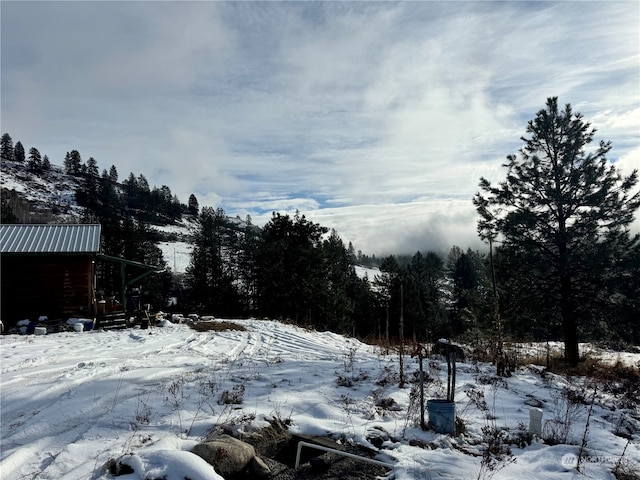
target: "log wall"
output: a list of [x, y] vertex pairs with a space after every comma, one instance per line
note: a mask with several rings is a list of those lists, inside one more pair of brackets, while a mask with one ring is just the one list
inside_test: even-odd
[[93, 265], [91, 256], [39, 255], [3, 255], [1, 261], [1, 282], [2, 288], [0, 300], [2, 319], [8, 326], [18, 320], [29, 318], [35, 320], [42, 315], [46, 315], [50, 319], [62, 319], [74, 316], [86, 316], [93, 317], [94, 295], [93, 290]]

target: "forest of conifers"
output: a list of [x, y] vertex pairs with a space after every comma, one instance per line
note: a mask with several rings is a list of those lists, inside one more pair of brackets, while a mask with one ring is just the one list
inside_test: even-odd
[[[120, 183], [115, 166], [100, 173], [93, 157], [84, 163], [76, 149], [66, 154], [64, 171], [79, 178], [75, 201], [84, 208], [82, 221], [102, 224], [104, 253], [154, 265], [166, 266], [156, 242], [162, 239], [151, 225], [169, 224], [189, 215], [195, 226], [189, 237], [192, 247], [191, 261], [183, 276], [167, 270], [144, 281], [145, 300], [164, 311], [167, 297], [177, 297], [176, 310], [227, 317], [250, 316], [284, 319], [297, 324], [365, 337], [398, 337], [401, 329], [405, 339], [422, 341], [448, 337], [479, 341], [499, 335], [516, 340], [565, 340], [567, 360], [577, 361], [577, 342], [587, 340], [640, 342], [640, 237], [628, 230], [640, 206], [636, 172], [624, 178], [605, 157], [612, 145], [602, 141], [597, 148], [588, 148], [596, 131], [567, 105], [561, 110], [555, 98], [549, 98], [544, 108], [528, 124], [524, 145], [516, 155], [507, 156], [507, 178], [495, 186], [483, 178], [473, 201], [479, 214], [478, 233], [488, 244], [483, 252], [452, 246], [448, 253], [425, 251], [376, 259], [345, 245], [335, 231], [311, 221], [298, 211], [294, 215], [275, 213], [263, 227], [228, 217], [223, 210], [199, 206], [194, 194], [182, 205], [168, 186], [150, 188], [145, 176], [132, 174]], [[21, 144], [5, 133], [2, 138], [2, 158], [25, 164], [32, 175], [45, 175], [51, 168], [49, 160], [32, 147], [27, 156]], [[380, 267], [372, 279], [356, 274], [356, 264]], [[2, 222], [18, 222], [3, 193]], [[119, 272], [104, 272], [108, 288], [119, 289]]]

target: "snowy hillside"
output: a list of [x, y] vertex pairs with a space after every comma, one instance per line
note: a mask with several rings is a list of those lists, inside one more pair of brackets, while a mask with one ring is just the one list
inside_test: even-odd
[[187, 241], [192, 232], [195, 227], [195, 223], [187, 220], [184, 220], [177, 225], [158, 226], [152, 227], [157, 231], [161, 232], [170, 237], [174, 237], [172, 241], [163, 241], [159, 242], [158, 246], [162, 252], [164, 260], [174, 273], [184, 273], [190, 262], [192, 249], [192, 245]]
[[[640, 423], [637, 403], [602, 386], [596, 391], [586, 439], [587, 452], [582, 468], [585, 476], [576, 472], [575, 462], [584, 433], [594, 388], [579, 378], [568, 379], [548, 373], [537, 367], [520, 368], [510, 379], [494, 377], [495, 366], [479, 363], [459, 363], [457, 371], [456, 409], [466, 431], [454, 437], [421, 430], [418, 425], [417, 384], [409, 382], [403, 389], [398, 387], [398, 356], [384, 354], [379, 349], [333, 333], [312, 331], [272, 321], [236, 320], [246, 331], [197, 332], [182, 323], [146, 330], [99, 331], [38, 336], [0, 336], [1, 374], [1, 447], [0, 470], [4, 480], [32, 478], [78, 480], [115, 478], [101, 468], [110, 459], [131, 453], [139, 471], [116, 478], [142, 479], [154, 472], [167, 480], [202, 480], [217, 478], [210, 467], [202, 471], [201, 460], [188, 450], [216, 425], [224, 424], [238, 432], [262, 427], [273, 417], [291, 421], [290, 431], [361, 444], [378, 451], [376, 458], [394, 465], [391, 476], [397, 480], [497, 478], [564, 479], [572, 478], [613, 479], [612, 470], [617, 466], [632, 471], [640, 468]], [[546, 424], [565, 412], [561, 393], [569, 391], [590, 401], [573, 403], [566, 444], [550, 445], [527, 437], [530, 405], [541, 406]], [[486, 442], [484, 428], [494, 425], [509, 443], [513, 454], [494, 471], [481, 470]], [[443, 397], [447, 378], [447, 365], [440, 356], [425, 360], [427, 398]], [[417, 359], [407, 357], [405, 367], [409, 379], [416, 379]], [[236, 395], [236, 403], [223, 401], [231, 393]], [[640, 355], [626, 357], [628, 362], [638, 362]]]
[[77, 221], [81, 215], [81, 210], [75, 201], [75, 192], [78, 185], [78, 178], [64, 173], [61, 167], [53, 165], [50, 171], [35, 175], [29, 172], [25, 164], [1, 159], [1, 165], [0, 186], [5, 194], [13, 191], [23, 199], [34, 205], [36, 211], [51, 213], [62, 223]]
[[[81, 222], [83, 210], [77, 203], [75, 197], [75, 192], [79, 185], [80, 177], [66, 174], [60, 166], [52, 165], [51, 170], [36, 175], [28, 171], [25, 164], [1, 159], [0, 187], [7, 194], [11, 192], [31, 204], [35, 212], [43, 212], [42, 219], [36, 223], [76, 223]], [[190, 261], [192, 247], [188, 240], [196, 227], [193, 217], [185, 216], [178, 223], [167, 225], [150, 225], [151, 229], [162, 234], [165, 239], [159, 242], [158, 246], [162, 251], [165, 262], [176, 273], [184, 273]], [[371, 282], [380, 270], [357, 266], [356, 273], [362, 278], [367, 277]], [[237, 217], [229, 217], [229, 221], [238, 228], [245, 228], [246, 222]]]
[[380, 275], [380, 270], [377, 268], [370, 268], [358, 265], [356, 265], [355, 268], [356, 274], [361, 278], [367, 278], [371, 283], [377, 275]]
[[[35, 175], [27, 170], [26, 165], [16, 162], [3, 160], [1, 164], [0, 186], [6, 194], [13, 191], [21, 199], [30, 203], [35, 212], [40, 212], [47, 223], [76, 223], [81, 221], [82, 215], [82, 208], [76, 203], [75, 192], [79, 185], [79, 177], [66, 174], [60, 166], [53, 165], [50, 171]], [[195, 224], [186, 217], [176, 225], [152, 225], [151, 228], [173, 240], [160, 242], [159, 246], [168, 265], [175, 271], [179, 273], [183, 273], [189, 262], [191, 248], [187, 241]]]

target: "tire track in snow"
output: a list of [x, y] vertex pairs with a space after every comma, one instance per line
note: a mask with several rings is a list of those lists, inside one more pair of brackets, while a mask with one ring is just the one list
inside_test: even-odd
[[[282, 356], [287, 359], [292, 360], [327, 360], [332, 361], [342, 356], [345, 352], [336, 348], [335, 346], [324, 342], [321, 345], [317, 340], [291, 332], [278, 331], [277, 335], [271, 334], [273, 339], [271, 344], [272, 352]], [[323, 337], [318, 335], [319, 339]]]
[[[130, 423], [136, 420], [137, 409], [149, 394], [155, 402], [153, 426], [147, 431], [174, 431], [176, 427], [174, 414], [164, 400], [169, 382], [182, 378], [189, 382], [191, 395], [196, 395], [199, 378], [217, 380], [219, 392], [242, 380], [268, 408], [304, 410], [312, 397], [306, 378], [326, 376], [327, 369], [341, 363], [348, 351], [344, 339], [339, 342], [330, 334], [259, 320], [233, 320], [246, 327], [246, 331], [209, 332], [197, 333], [182, 324], [148, 331], [91, 332], [32, 337], [30, 341], [0, 338], [2, 361], [2, 429], [0, 466], [10, 479], [43, 469], [38, 478], [60, 478], [76, 469], [88, 469], [74, 462], [73, 452], [91, 447], [111, 452], [123, 449], [132, 436]], [[331, 386], [334, 380], [330, 374], [325, 381]], [[300, 360], [311, 362], [301, 369]], [[80, 474], [68, 478], [88, 478]], [[194, 396], [190, 401], [193, 410]]]
[[[20, 417], [25, 420], [17, 420], [10, 423], [4, 423], [15, 415], [16, 408], [9, 408], [5, 415], [5, 398], [3, 398], [3, 428], [2, 442], [15, 446], [29, 443], [37, 438], [60, 435], [70, 430], [74, 430], [79, 424], [86, 423], [87, 418], [100, 418], [100, 412], [110, 413], [115, 402], [123, 402], [136, 397], [140, 394], [137, 383], [133, 383], [122, 391], [122, 384], [128, 382], [121, 377], [116, 379], [110, 373], [97, 378], [86, 378], [75, 381], [54, 382], [54, 384], [30, 396], [30, 402], [34, 408]], [[115, 389], [108, 389], [114, 393], [110, 395], [96, 391], [94, 396], [86, 390], [94, 390], [94, 382], [114, 383]], [[20, 391], [6, 392], [3, 387], [3, 397], [7, 394], [6, 405], [17, 405], [20, 409], [21, 399]], [[84, 402], [76, 400], [94, 397], [92, 402]]]
[[[238, 340], [234, 347], [227, 353], [223, 355], [227, 361], [233, 361], [237, 360], [241, 353], [244, 351], [248, 344], [248, 340], [247, 336], [249, 331], [244, 332], [239, 332], [240, 335]], [[232, 338], [239, 336], [235, 331], [234, 334], [231, 338], [232, 341], [236, 339]], [[227, 337], [227, 341], [230, 339], [225, 335], [224, 337]]]
[[[43, 399], [29, 405], [39, 407], [35, 410], [23, 412], [19, 419], [11, 424], [2, 423], [2, 432], [0, 468], [4, 475], [34, 464], [34, 458], [55, 458], [62, 451], [84, 441], [84, 437], [90, 430], [109, 431], [115, 432], [111, 443], [118, 441], [118, 431], [122, 430], [121, 424], [128, 426], [131, 422], [135, 421], [141, 398], [157, 394], [162, 391], [162, 387], [173, 375], [173, 371], [159, 368], [149, 375], [146, 369], [138, 369], [126, 370], [118, 374], [108, 374], [102, 377], [101, 381], [112, 382], [117, 385], [106, 394], [95, 396], [94, 401], [85, 404], [77, 400], [91, 398], [91, 393], [87, 391], [97, 379], [90, 379], [86, 382], [80, 381], [74, 388], [62, 387], [64, 394], [59, 394], [60, 388], [53, 387], [46, 389]], [[28, 455], [24, 454], [26, 444]], [[10, 399], [6, 399], [7, 403], [13, 403]], [[39, 474], [37, 478], [47, 478]], [[55, 474], [49, 478], [57, 478]]]
[[260, 336], [262, 344], [266, 345], [266, 348], [262, 348], [264, 358], [278, 356], [284, 359], [299, 360], [303, 359], [314, 360], [328, 360], [333, 361], [343, 356], [348, 352], [338, 346], [344, 344], [344, 338], [329, 332], [321, 332], [306, 330], [302, 328], [289, 325], [284, 325], [274, 322], [258, 320], [237, 321], [252, 332]]

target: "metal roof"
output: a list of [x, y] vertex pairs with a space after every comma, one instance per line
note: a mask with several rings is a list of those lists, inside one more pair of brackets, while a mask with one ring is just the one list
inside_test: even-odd
[[0, 253], [98, 253], [100, 248], [100, 240], [101, 224], [5, 224], [0, 226]]

